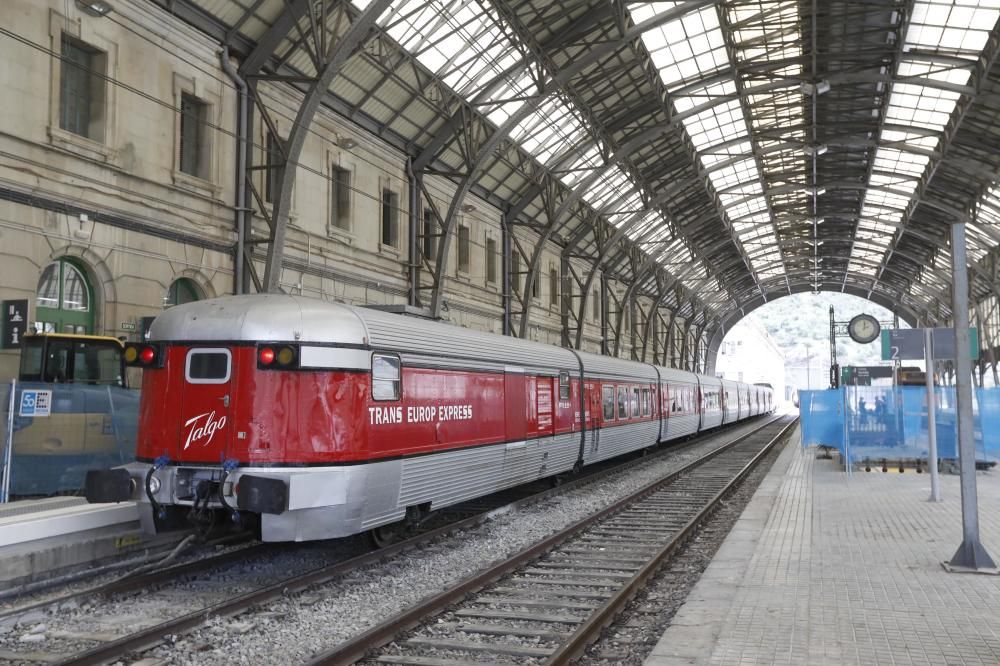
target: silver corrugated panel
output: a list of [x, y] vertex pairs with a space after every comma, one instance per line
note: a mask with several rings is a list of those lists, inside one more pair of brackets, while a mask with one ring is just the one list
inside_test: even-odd
[[698, 379], [702, 386], [709, 388], [721, 388], [722, 384], [722, 380], [720, 379], [702, 375], [698, 375]]
[[518, 366], [555, 368], [562, 370], [578, 370], [577, 361], [571, 352], [562, 348], [454, 326], [401, 315], [362, 308], [358, 308], [354, 311], [367, 325], [371, 346], [407, 351], [420, 354], [462, 357]]
[[660, 376], [661, 381], [689, 384], [697, 384], [700, 376], [692, 372], [659, 366], [657, 366]]
[[716, 427], [722, 425], [723, 421], [723, 413], [720, 411], [703, 415], [702, 420], [702, 429], [707, 429]]
[[582, 360], [586, 376], [592, 376], [629, 379], [633, 381], [647, 381], [654, 384], [658, 378], [655, 368], [650, 365], [633, 361], [604, 356], [581, 351], [577, 352]]
[[596, 452], [591, 448], [586, 449], [585, 458], [587, 463], [595, 462], [617, 456], [628, 452], [655, 445], [659, 434], [659, 425], [657, 421], [635, 423], [615, 427], [600, 431], [598, 446]]
[[496, 445], [423, 456], [404, 460], [399, 499], [399, 506], [409, 506], [432, 501], [432, 509], [494, 492], [498, 487], [504, 456], [504, 445]]
[[699, 424], [699, 416], [696, 414], [676, 416], [669, 416], [666, 420], [666, 439], [672, 439], [686, 436], [697, 432]]

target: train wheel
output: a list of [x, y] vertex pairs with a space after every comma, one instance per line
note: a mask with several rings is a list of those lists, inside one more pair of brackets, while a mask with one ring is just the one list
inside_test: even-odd
[[372, 545], [376, 548], [383, 548], [398, 542], [406, 538], [408, 530], [408, 521], [402, 520], [394, 523], [379, 526], [368, 531], [368, 537]]

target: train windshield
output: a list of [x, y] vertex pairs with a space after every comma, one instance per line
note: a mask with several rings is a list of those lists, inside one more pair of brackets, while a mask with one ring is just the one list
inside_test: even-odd
[[116, 342], [109, 340], [83, 339], [70, 337], [26, 336], [22, 341], [21, 363], [19, 375], [20, 381], [35, 381], [59, 383], [84, 383], [125, 387], [125, 378], [123, 370], [122, 347]]

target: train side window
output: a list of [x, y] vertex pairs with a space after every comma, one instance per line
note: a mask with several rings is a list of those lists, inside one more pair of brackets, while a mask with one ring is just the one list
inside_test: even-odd
[[566, 400], [570, 399], [570, 381], [569, 374], [566, 370], [559, 373], [559, 396], [561, 400]]
[[651, 412], [650, 389], [642, 389], [642, 414], [645, 416], [649, 416]]
[[618, 388], [618, 419], [624, 419], [628, 418], [628, 388], [623, 386]]
[[613, 420], [615, 415], [614, 398], [614, 386], [604, 386], [602, 389], [603, 417], [605, 421]]
[[631, 401], [631, 416], [637, 417], [641, 415], [640, 408], [640, 392], [641, 392], [639, 388], [634, 388], [633, 391]]
[[185, 377], [188, 383], [195, 384], [223, 384], [229, 382], [231, 371], [231, 353], [229, 349], [223, 348], [201, 348], [188, 351], [185, 366]]
[[397, 355], [392, 354], [372, 353], [372, 399], [380, 401], [386, 401], [399, 400], [401, 392], [401, 361]]

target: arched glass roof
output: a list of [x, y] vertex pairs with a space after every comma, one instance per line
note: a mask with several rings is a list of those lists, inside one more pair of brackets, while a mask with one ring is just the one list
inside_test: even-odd
[[[666, 282], [675, 293], [668, 302], [704, 322], [728, 320], [748, 306], [782, 294], [819, 289], [864, 293], [924, 313], [933, 299], [947, 315], [948, 225], [960, 219], [969, 221], [969, 256], [977, 265], [992, 260], [1000, 233], [1000, 191], [995, 181], [1000, 162], [1000, 73], [997, 69], [999, 0], [748, 0], [665, 2], [570, 0], [398, 0], [378, 17], [374, 33], [337, 75], [326, 103], [399, 147], [436, 173], [472, 175], [474, 191], [537, 229], [544, 229], [574, 257], [589, 257], [624, 281], [652, 291]], [[264, 73], [315, 76], [320, 58], [317, 24], [326, 24], [330, 42], [373, 0], [154, 0], [226, 36], [236, 51], [258, 52]], [[974, 295], [993, 293], [985, 268], [973, 271]], [[477, 156], [490, 137], [497, 148]]]

